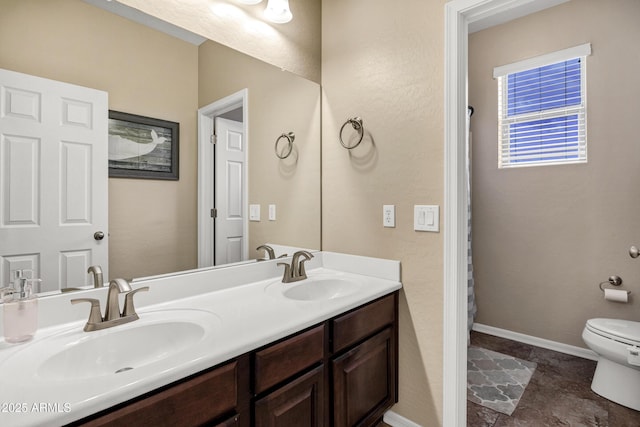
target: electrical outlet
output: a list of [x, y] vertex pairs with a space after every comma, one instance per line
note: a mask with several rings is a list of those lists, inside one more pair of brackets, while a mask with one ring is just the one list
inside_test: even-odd
[[271, 221], [275, 221], [276, 219], [276, 206], [275, 204], [271, 204], [268, 206], [268, 210], [269, 220]]
[[394, 228], [395, 226], [395, 205], [383, 205], [383, 226], [386, 227]]

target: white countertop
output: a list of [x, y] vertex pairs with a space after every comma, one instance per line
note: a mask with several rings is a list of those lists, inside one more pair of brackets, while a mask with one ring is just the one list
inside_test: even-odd
[[[69, 299], [80, 297], [106, 297], [106, 288], [40, 299], [40, 329], [31, 342], [13, 346], [0, 340], [0, 426], [15, 426], [60, 425], [80, 419], [231, 359], [364, 304], [401, 288], [399, 262], [324, 252], [319, 252], [307, 266], [308, 277], [341, 277], [357, 281], [362, 284], [356, 293], [325, 301], [300, 301], [281, 297], [280, 290], [293, 284], [281, 284], [281, 267], [276, 267], [275, 262], [264, 262], [145, 280], [132, 283], [133, 288], [149, 286], [151, 291], [135, 295], [140, 320], [127, 324], [132, 326], [139, 322], [148, 322], [165, 310], [198, 310], [213, 313], [211, 328], [202, 344], [190, 349], [187, 357], [169, 357], [130, 371], [88, 379], [82, 378], [59, 380], [41, 377], [35, 366], [19, 374], [6, 372], [13, 366], [36, 364], [45, 357], [47, 341], [58, 335], [71, 333], [96, 334], [82, 332], [88, 313], [89, 305], [70, 306]], [[105, 334], [124, 325], [96, 332]]]

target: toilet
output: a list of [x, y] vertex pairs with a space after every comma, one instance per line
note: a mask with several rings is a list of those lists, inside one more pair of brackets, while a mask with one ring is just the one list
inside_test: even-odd
[[583, 339], [587, 346], [597, 354], [598, 361], [591, 387], [594, 392], [612, 401], [640, 412], [640, 322], [624, 320], [601, 318], [595, 318], [587, 321], [582, 334]]

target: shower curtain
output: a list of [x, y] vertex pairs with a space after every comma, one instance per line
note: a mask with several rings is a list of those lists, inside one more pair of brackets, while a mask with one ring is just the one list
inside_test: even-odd
[[468, 264], [468, 322], [467, 327], [468, 331], [467, 336], [467, 341], [470, 345], [470, 333], [475, 317], [477, 310], [474, 291], [474, 282], [472, 256], [472, 244], [471, 221], [471, 144], [470, 121], [474, 111], [473, 107], [469, 106], [466, 122], [466, 128], [467, 132], [466, 137], [466, 167], [467, 189], [468, 223], [468, 242], [467, 246]]

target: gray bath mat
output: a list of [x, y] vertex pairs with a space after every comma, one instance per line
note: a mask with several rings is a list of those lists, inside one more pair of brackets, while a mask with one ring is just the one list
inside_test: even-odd
[[510, 416], [515, 409], [537, 365], [536, 363], [522, 360], [514, 357], [477, 347], [468, 347], [467, 400]]

